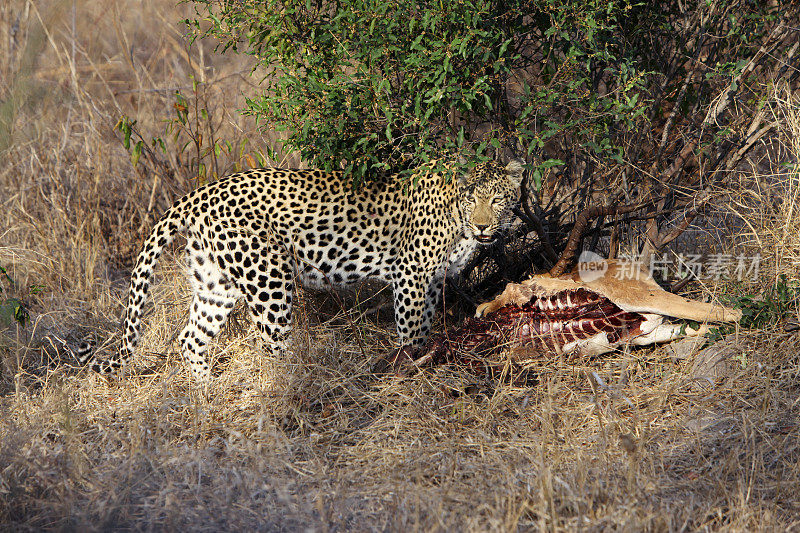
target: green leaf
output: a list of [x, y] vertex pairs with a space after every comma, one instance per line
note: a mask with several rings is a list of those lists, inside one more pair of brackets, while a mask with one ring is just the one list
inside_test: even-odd
[[131, 161], [134, 167], [136, 166], [140, 158], [143, 146], [143, 141], [140, 140], [135, 144], [131, 154]]
[[541, 190], [542, 184], [542, 175], [541, 171], [537, 169], [530, 174], [534, 184], [534, 189], [537, 193]]
[[15, 322], [24, 327], [29, 319], [29, 315], [22, 301], [16, 298], [8, 298], [0, 303], [0, 327], [9, 327], [15, 323]]

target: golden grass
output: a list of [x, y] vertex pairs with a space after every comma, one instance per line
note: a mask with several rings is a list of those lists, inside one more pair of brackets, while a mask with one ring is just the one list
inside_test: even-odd
[[728, 192], [727, 209], [741, 221], [744, 230], [740, 243], [751, 250], [765, 255], [764, 262], [766, 268], [763, 273], [766, 279], [777, 280], [782, 274], [796, 280], [800, 268], [800, 168], [797, 163], [800, 152], [800, 104], [796, 93], [779, 83], [771, 100], [771, 113], [780, 135], [763, 145], [759, 158], [752, 162], [748, 172], [741, 172], [739, 186]]
[[[392, 347], [392, 318], [344, 310], [306, 293], [297, 312], [293, 356], [280, 362], [263, 356], [243, 311], [211, 348], [219, 374], [206, 398], [189, 380], [171, 341], [185, 319], [188, 294], [178, 270], [181, 257], [163, 259], [138, 357], [126, 379], [110, 382], [75, 368], [58, 339], [74, 344], [88, 334], [113, 341], [127, 280], [123, 270], [142, 233], [191, 176], [176, 175], [173, 182], [142, 165], [136, 170], [111, 129], [122, 112], [138, 118], [145, 135], [161, 135], [172, 105], [171, 88], [190, 86], [189, 74], [207, 81], [221, 137], [258, 139], [253, 125], [235, 113], [243, 92], [250, 91], [245, 59], [214, 56], [208, 44], [188, 48], [173, 23], [187, 13], [166, 0], [135, 2], [12, 2], [0, 5], [0, 97], [0, 145], [7, 145], [0, 168], [0, 263], [14, 280], [0, 279], [0, 298], [22, 298], [32, 313], [27, 327], [3, 326], [0, 345], [0, 529], [271, 530], [562, 530], [697, 531], [800, 530], [799, 338], [782, 330], [741, 332], [726, 340], [730, 354], [703, 366], [696, 357], [664, 349], [624, 352], [590, 361], [549, 358], [530, 362], [540, 382], [529, 389], [500, 386], [458, 369], [438, 368], [403, 380], [372, 375], [374, 358]], [[729, 203], [751, 226], [749, 245], [765, 255], [764, 285], [780, 272], [796, 278], [800, 241], [796, 170], [766, 175], [763, 168], [749, 174]], [[790, 105], [775, 108], [784, 129], [781, 150], [797, 160], [800, 123]], [[190, 154], [173, 155], [172, 169], [188, 169]], [[235, 153], [221, 164], [226, 169], [243, 162]], [[771, 195], [769, 203], [752, 198], [754, 192]], [[459, 394], [471, 383], [476, 394]]]

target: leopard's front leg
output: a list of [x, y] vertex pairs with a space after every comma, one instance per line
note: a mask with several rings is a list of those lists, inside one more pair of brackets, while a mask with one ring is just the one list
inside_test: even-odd
[[425, 341], [429, 334], [437, 303], [439, 301], [443, 285], [443, 276], [439, 275], [435, 271], [416, 269], [408, 267], [398, 274], [393, 281], [395, 316], [400, 345], [418, 347]]

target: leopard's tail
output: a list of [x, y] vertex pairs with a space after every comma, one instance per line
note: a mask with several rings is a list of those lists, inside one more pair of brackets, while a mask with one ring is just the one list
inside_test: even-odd
[[187, 212], [187, 196], [175, 203], [156, 224], [138, 256], [131, 277], [126, 306], [122, 319], [122, 341], [118, 351], [105, 361], [101, 361], [96, 358], [93, 347], [85, 341], [78, 350], [76, 356], [81, 365], [88, 364], [96, 372], [103, 374], [114, 373], [129, 363], [139, 339], [140, 321], [144, 304], [149, 290], [152, 274], [159, 258], [165, 247], [173, 241], [177, 233], [186, 229], [188, 221]]

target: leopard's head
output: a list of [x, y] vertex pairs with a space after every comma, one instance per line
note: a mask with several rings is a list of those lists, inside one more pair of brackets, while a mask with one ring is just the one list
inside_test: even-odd
[[464, 232], [466, 238], [475, 238], [479, 243], [488, 244], [496, 239], [500, 230], [513, 220], [512, 209], [519, 203], [523, 170], [522, 161], [513, 160], [504, 167], [494, 162], [479, 163], [468, 173], [459, 179], [459, 183], [462, 212], [464, 216]]

